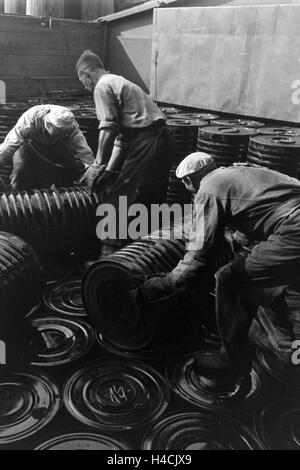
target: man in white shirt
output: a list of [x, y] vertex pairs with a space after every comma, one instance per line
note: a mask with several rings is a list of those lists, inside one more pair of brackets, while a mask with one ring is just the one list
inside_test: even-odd
[[33, 188], [47, 187], [53, 184], [60, 186], [69, 185], [80, 178], [85, 169], [93, 160], [94, 156], [74, 117], [73, 113], [66, 108], [60, 106], [47, 104], [35, 106], [26, 111], [21, 117], [0, 146], [0, 166], [13, 159], [13, 171], [11, 177], [11, 185], [13, 190], [29, 190]]
[[[93, 93], [99, 124], [99, 142], [97, 154], [94, 163], [87, 171], [85, 176], [86, 184], [92, 189], [96, 186], [101, 192], [106, 186], [110, 186], [110, 190], [106, 195], [106, 201], [116, 205], [120, 195], [127, 196], [129, 205], [136, 200], [147, 205], [164, 202], [166, 197], [168, 177], [174, 152], [175, 143], [166, 126], [166, 117], [148, 95], [138, 86], [121, 76], [115, 75], [107, 71], [97, 55], [88, 50], [83, 53], [77, 64], [77, 71], [79, 79], [88, 90]], [[119, 176], [114, 178], [120, 170]]]

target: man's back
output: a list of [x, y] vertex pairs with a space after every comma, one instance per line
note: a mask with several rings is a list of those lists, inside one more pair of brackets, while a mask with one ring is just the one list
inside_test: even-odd
[[[201, 183], [200, 188], [194, 201], [202, 204], [209, 199], [214, 201], [225, 223], [230, 224], [247, 234], [254, 234], [260, 238], [265, 238], [272, 232], [274, 228], [282, 219], [288, 215], [289, 208], [292, 206], [300, 205], [300, 182], [297, 180], [281, 173], [267, 169], [261, 168], [237, 166], [238, 167], [221, 168], [212, 172], [203, 179]], [[207, 214], [209, 221], [211, 215]]]

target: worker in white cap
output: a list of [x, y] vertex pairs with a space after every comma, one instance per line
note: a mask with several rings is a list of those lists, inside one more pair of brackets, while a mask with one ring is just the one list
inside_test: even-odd
[[[229, 226], [244, 233], [248, 237], [259, 241], [253, 248], [224, 266], [215, 273], [216, 283], [216, 319], [219, 335], [223, 343], [221, 350], [209, 354], [200, 352], [194, 355], [195, 367], [205, 377], [216, 379], [232, 378], [234, 382], [245, 379], [249, 384], [252, 362], [251, 349], [249, 345], [249, 330], [260, 306], [268, 311], [272, 310], [281, 338], [281, 349], [276, 349], [274, 345], [278, 343], [277, 333], [272, 333], [269, 343], [270, 350], [286, 364], [292, 366], [293, 341], [299, 337], [300, 311], [300, 284], [299, 280], [300, 258], [300, 182], [284, 174], [264, 168], [244, 166], [237, 166], [215, 169], [212, 157], [202, 153], [195, 153], [187, 157], [178, 167], [177, 175], [191, 192], [195, 193], [194, 204], [194, 224], [185, 256], [171, 273], [146, 279], [133, 293], [138, 304], [162, 302], [188, 292], [191, 288], [201, 289], [211, 271], [216, 271], [216, 265], [224, 239], [225, 227]], [[289, 295], [291, 291], [298, 292], [291, 304]]]
[[79, 179], [88, 165], [94, 160], [94, 155], [79, 127], [72, 112], [65, 107], [49, 104], [35, 106], [27, 110], [19, 119], [13, 129], [9, 132], [4, 141], [0, 146], [0, 165], [7, 165], [12, 161], [11, 187], [15, 190], [29, 190], [35, 188], [48, 187], [52, 185], [61, 186], [70, 185]]

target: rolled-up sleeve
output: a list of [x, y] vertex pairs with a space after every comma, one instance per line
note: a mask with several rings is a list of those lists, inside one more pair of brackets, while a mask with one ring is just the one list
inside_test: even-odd
[[94, 98], [98, 120], [99, 120], [99, 129], [102, 130], [103, 129], [111, 132], [116, 135], [119, 134], [120, 130], [119, 113], [115, 95], [110, 85], [106, 83], [101, 83], [101, 85], [96, 87], [94, 91]]
[[225, 227], [224, 218], [224, 209], [222, 204], [218, 199], [211, 195], [198, 193], [195, 199], [192, 228], [190, 234], [185, 256], [173, 270], [172, 272], [162, 277], [154, 277], [146, 281], [141, 287], [143, 298], [148, 302], [156, 302], [168, 297], [186, 292], [189, 288], [194, 287], [214, 264], [218, 255], [223, 240]]

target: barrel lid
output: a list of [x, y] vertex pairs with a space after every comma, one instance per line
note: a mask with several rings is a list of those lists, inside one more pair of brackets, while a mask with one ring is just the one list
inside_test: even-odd
[[228, 137], [230, 139], [235, 136], [239, 137], [246, 137], [250, 136], [257, 135], [257, 130], [253, 128], [240, 126], [236, 125], [235, 126], [231, 125], [213, 125], [204, 127], [199, 130], [199, 139], [202, 135], [205, 140], [205, 137], [210, 138], [210, 136], [223, 136], [224, 138]]
[[6, 373], [1, 375], [0, 380], [0, 445], [11, 443], [28, 437], [37, 432], [53, 419], [60, 407], [61, 402], [59, 390], [55, 382], [49, 377], [43, 374], [31, 371]]
[[137, 350], [142, 348], [151, 342], [156, 326], [156, 318], [147, 311], [141, 311], [136, 305], [131, 292], [132, 281], [131, 277], [132, 273], [132, 263], [128, 262], [127, 266], [121, 262], [127, 260], [113, 255], [108, 259], [102, 260], [94, 264], [85, 272], [83, 280], [83, 296], [89, 318], [94, 327], [111, 343], [119, 348], [129, 350]]
[[212, 121], [212, 125], [236, 126], [240, 126], [254, 128], [261, 128], [265, 126], [264, 122], [254, 120], [242, 119], [238, 118], [235, 118], [231, 119], [218, 119], [213, 122]]
[[263, 446], [251, 431], [244, 425], [238, 421], [222, 414], [204, 411], [198, 412], [183, 412], [169, 415], [155, 423], [146, 433], [143, 440], [142, 450], [175, 450], [179, 451], [208, 450], [263, 450]]
[[276, 136], [270, 135], [257, 135], [250, 138], [250, 144], [253, 143], [261, 144], [267, 148], [270, 147], [280, 147], [284, 149], [295, 148], [299, 149], [300, 143], [300, 135], [290, 135], [292, 136], [284, 135], [280, 135]]
[[119, 359], [114, 361], [105, 360], [83, 367], [66, 380], [63, 393], [65, 405], [70, 413], [78, 420], [87, 425], [95, 428], [111, 430], [127, 430], [143, 426], [158, 418], [165, 410], [169, 402], [169, 389], [163, 377], [153, 368], [148, 365], [137, 362], [124, 362]]
[[167, 120], [167, 126], [172, 127], [184, 127], [188, 128], [197, 127], [202, 127], [207, 126], [207, 122], [203, 120], [189, 119], [181, 119], [173, 118]]
[[130, 450], [129, 445], [120, 439], [104, 435], [83, 431], [81, 432], [76, 432], [65, 434], [55, 436], [37, 446], [34, 450], [52, 450], [56, 451], [65, 450], [73, 451], [76, 450], [83, 451], [96, 450], [94, 451], [103, 450], [109, 451], [114, 450]]
[[73, 319], [51, 316], [40, 316], [31, 319], [30, 323], [38, 335], [36, 339], [34, 334], [31, 343], [31, 366], [58, 366], [63, 364], [70, 363], [84, 356], [92, 348], [95, 339], [93, 328], [85, 321], [77, 319]]
[[219, 118], [219, 116], [211, 113], [191, 112], [183, 112], [172, 115], [169, 116], [170, 119], [187, 119], [196, 120], [211, 121]]
[[70, 281], [62, 282], [53, 286], [49, 286], [46, 290], [44, 294], [44, 304], [48, 307], [53, 311], [66, 315], [77, 316], [82, 317], [86, 316], [85, 308], [84, 307], [81, 292], [81, 280], [74, 279]]
[[267, 135], [271, 135], [275, 136], [279, 135], [292, 136], [300, 136], [300, 128], [295, 127], [279, 126], [277, 127], [266, 127], [259, 129], [259, 134]]
[[[225, 412], [239, 412], [256, 406], [259, 401], [263, 398], [263, 394], [266, 384], [266, 380], [258, 365], [254, 364], [251, 374], [251, 383], [242, 382], [234, 385], [209, 381], [196, 371], [194, 360], [194, 353], [185, 356], [176, 362], [172, 362], [167, 366], [166, 375], [168, 382], [173, 391], [182, 398], [192, 404], [203, 408]], [[211, 355], [211, 350], [206, 352]]]
[[256, 410], [254, 417], [254, 428], [256, 433], [268, 449], [275, 450], [300, 450], [300, 398], [286, 397], [271, 402]]

